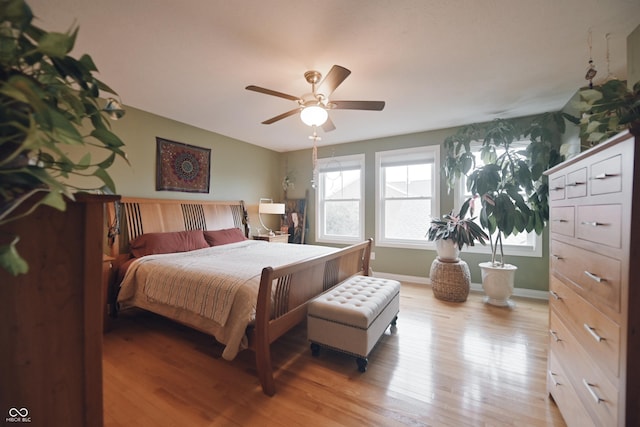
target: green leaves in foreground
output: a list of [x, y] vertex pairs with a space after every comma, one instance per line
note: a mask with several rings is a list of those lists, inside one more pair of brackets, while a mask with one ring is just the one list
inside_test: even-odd
[[[116, 191], [114, 183], [107, 171], [118, 156], [126, 161], [126, 156], [122, 148], [124, 144], [110, 129], [110, 124], [100, 105], [103, 101], [99, 98], [100, 91], [116, 95], [114, 91], [94, 76], [98, 69], [89, 55], [82, 55], [79, 60], [70, 56], [78, 35], [78, 28], [73, 28], [65, 33], [48, 32], [33, 25], [33, 13], [24, 0], [0, 0], [0, 226], [29, 214], [42, 203], [64, 211], [68, 199], [73, 200], [73, 192], [97, 190], [106, 186], [112, 193]], [[0, 266], [14, 275], [27, 272], [26, 263], [16, 252], [17, 239], [0, 248]], [[34, 203], [31, 196], [43, 192], [47, 194]], [[17, 209], [22, 203], [32, 203], [24, 214], [24, 209]], [[92, 155], [100, 160], [92, 164]], [[69, 152], [78, 155], [78, 161]]]

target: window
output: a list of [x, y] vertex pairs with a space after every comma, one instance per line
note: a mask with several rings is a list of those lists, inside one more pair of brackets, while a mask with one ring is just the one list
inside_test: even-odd
[[376, 170], [377, 174], [376, 199], [376, 245], [381, 246], [410, 247], [426, 247], [430, 245], [426, 237], [431, 218], [439, 215], [439, 145], [381, 152], [376, 153]]
[[335, 243], [354, 243], [364, 240], [364, 155], [334, 157], [325, 159], [318, 159], [317, 166], [318, 170], [316, 196], [316, 240], [320, 242]]
[[[503, 247], [505, 251], [505, 255], [510, 255], [540, 257], [542, 256], [542, 238], [534, 232], [522, 232], [503, 239]], [[466, 179], [463, 177], [458, 183], [455, 189], [456, 199], [454, 204], [456, 210], [472, 195], [467, 189]], [[476, 160], [476, 167], [482, 167], [484, 163], [481, 158], [480, 153], [482, 146], [482, 142], [478, 141], [471, 144], [472, 152]], [[490, 248], [488, 244], [486, 246], [478, 245], [463, 248], [466, 252], [481, 253], [490, 253]], [[521, 148], [524, 150], [530, 141], [518, 141], [511, 144], [512, 148]], [[480, 200], [476, 200], [472, 203], [475, 211], [474, 215], [478, 216], [482, 208]], [[496, 150], [496, 155], [499, 156], [504, 153], [504, 150]], [[476, 223], [480, 223], [479, 219], [476, 219]]]

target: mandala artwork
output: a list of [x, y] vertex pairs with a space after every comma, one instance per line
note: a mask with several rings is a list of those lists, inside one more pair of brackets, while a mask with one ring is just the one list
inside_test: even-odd
[[211, 150], [185, 144], [156, 137], [157, 147], [156, 190], [163, 191], [175, 191], [208, 193], [210, 181], [210, 158]]

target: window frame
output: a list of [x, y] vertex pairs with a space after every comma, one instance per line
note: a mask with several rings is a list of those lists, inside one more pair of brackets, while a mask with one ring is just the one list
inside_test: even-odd
[[428, 240], [426, 236], [428, 228], [424, 230], [424, 240], [393, 239], [384, 237], [385, 211], [385, 204], [382, 198], [382, 191], [385, 184], [384, 179], [384, 174], [382, 170], [382, 164], [385, 159], [410, 155], [418, 156], [423, 155], [430, 160], [432, 160], [432, 197], [431, 218], [440, 216], [440, 204], [440, 144], [435, 144], [409, 148], [381, 151], [375, 153], [375, 224], [376, 246], [387, 247], [413, 249], [435, 249], [435, 243]]
[[[317, 159], [317, 172], [315, 198], [316, 205], [315, 210], [316, 217], [315, 226], [316, 242], [322, 243], [341, 244], [352, 244], [364, 241], [365, 228], [365, 153], [361, 154], [349, 155]], [[340, 166], [345, 166], [343, 170], [349, 170], [360, 169], [360, 189], [359, 212], [359, 220], [358, 235], [355, 237], [344, 237], [326, 234], [323, 229], [324, 219], [324, 183], [321, 177], [322, 172], [331, 169], [333, 162]], [[350, 165], [357, 165], [357, 168]]]

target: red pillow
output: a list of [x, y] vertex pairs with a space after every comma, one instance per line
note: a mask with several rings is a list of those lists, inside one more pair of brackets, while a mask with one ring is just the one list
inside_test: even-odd
[[139, 236], [130, 243], [131, 252], [134, 257], [138, 258], [147, 255], [183, 252], [210, 247], [204, 237], [202, 230], [190, 230], [188, 231], [156, 233], [147, 233]]
[[207, 243], [211, 246], [215, 246], [238, 242], [246, 240], [246, 238], [243, 233], [239, 228], [228, 228], [230, 229], [210, 230], [204, 230], [204, 237]]

